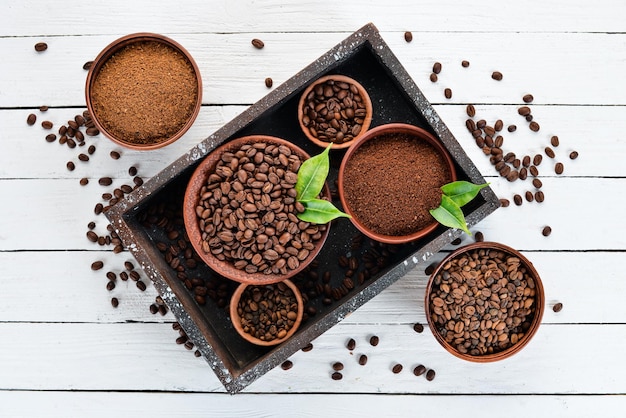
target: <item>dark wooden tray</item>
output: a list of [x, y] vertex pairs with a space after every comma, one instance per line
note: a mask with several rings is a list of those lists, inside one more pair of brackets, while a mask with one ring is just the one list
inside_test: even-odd
[[[391, 122], [409, 123], [428, 130], [441, 140], [454, 159], [459, 178], [483, 184], [483, 177], [383, 40], [374, 25], [368, 24], [356, 32], [186, 153], [109, 210], [106, 215], [126, 246], [138, 261], [191, 340], [207, 361], [227, 390], [232, 393], [238, 392], [279, 364], [418, 265], [424, 265], [430, 257], [459, 235], [460, 231], [441, 226], [425, 238], [410, 244], [393, 246], [377, 243], [364, 238], [346, 219], [334, 221], [327, 242], [312, 267], [293, 279], [305, 296], [307, 310], [302, 326], [290, 340], [278, 346], [267, 348], [251, 345], [236, 334], [227, 313], [228, 298], [237, 284], [218, 276], [203, 264], [184, 258], [184, 227], [182, 223], [182, 199], [187, 182], [200, 160], [220, 144], [243, 135], [260, 134], [277, 136], [293, 142], [313, 156], [323, 150], [309, 142], [301, 131], [297, 119], [297, 105], [300, 94], [311, 82], [324, 75], [335, 73], [348, 75], [361, 83], [370, 94], [374, 107], [372, 127]], [[463, 209], [469, 225], [474, 225], [498, 208], [499, 200], [489, 187]], [[333, 190], [339, 164], [344, 152], [332, 151], [329, 184]], [[357, 259], [358, 267], [346, 282], [349, 268], [338, 261], [341, 256]], [[326, 271], [330, 272], [330, 280], [323, 280]]]

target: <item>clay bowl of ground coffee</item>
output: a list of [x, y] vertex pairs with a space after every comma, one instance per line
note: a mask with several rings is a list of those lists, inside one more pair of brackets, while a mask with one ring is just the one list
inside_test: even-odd
[[372, 119], [372, 103], [368, 93], [358, 82], [349, 77], [341, 75], [328, 75], [318, 79], [306, 88], [300, 99], [298, 107], [298, 119], [303, 132], [309, 140], [321, 147], [326, 148], [330, 142], [334, 144], [332, 149], [342, 149], [348, 147], [368, 130]]
[[447, 256], [432, 273], [428, 283], [425, 298], [426, 315], [431, 330], [440, 344], [449, 352], [459, 358], [474, 362], [491, 362], [505, 359], [517, 353], [527, 345], [538, 329], [542, 318], [545, 304], [544, 289], [539, 275], [531, 263], [520, 252], [500, 243], [490, 242], [477, 242], [458, 249]]
[[256, 345], [267, 346], [280, 344], [292, 336], [301, 324], [304, 308], [303, 300], [299, 290], [291, 280], [286, 280], [277, 283], [259, 286], [254, 285], [242, 284], [237, 288], [231, 299], [230, 306], [230, 317], [236, 331], [246, 340]]
[[352, 216], [351, 220], [356, 227], [368, 237], [384, 243], [399, 244], [413, 241], [423, 237], [437, 228], [438, 224], [428, 211], [440, 205], [442, 192], [439, 187], [456, 180], [456, 173], [453, 161], [446, 149], [432, 134], [416, 126], [405, 124], [388, 124], [373, 128], [360, 138], [347, 150], [340, 167], [338, 179], [338, 192], [344, 210]]
[[[304, 210], [304, 206], [296, 200], [295, 186], [300, 165], [310, 156], [290, 142], [279, 138], [261, 135], [253, 135], [232, 140], [214, 150], [201, 162], [192, 175], [186, 189], [183, 208], [185, 227], [193, 247], [207, 265], [222, 276], [243, 283], [259, 285], [279, 282], [294, 276], [311, 263], [321, 249], [329, 233], [329, 225], [317, 225], [299, 220], [297, 214]], [[330, 192], [327, 186], [323, 192], [326, 198], [330, 199]]]
[[173, 40], [161, 35], [148, 33], [138, 33], [125, 36], [111, 43], [99, 54], [90, 68], [86, 82], [86, 99], [88, 109], [96, 126], [102, 133], [115, 142], [125, 147], [140, 150], [148, 150], [163, 147], [179, 139], [192, 125], [200, 110], [202, 97], [202, 83], [199, 70], [195, 62], [186, 49]]

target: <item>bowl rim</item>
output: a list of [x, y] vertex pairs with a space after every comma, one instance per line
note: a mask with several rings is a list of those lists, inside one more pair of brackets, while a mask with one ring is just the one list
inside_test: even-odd
[[[160, 34], [148, 32], [138, 32], [123, 36], [109, 43], [97, 56], [94, 60], [88, 71], [85, 83], [85, 96], [87, 108], [92, 119], [95, 125], [101, 133], [115, 143], [129, 149], [140, 150], [151, 150], [164, 147], [180, 139], [189, 129], [195, 121], [199, 113], [202, 103], [202, 90], [203, 84], [201, 74], [198, 66], [189, 51], [176, 41], [170, 38]], [[97, 77], [102, 66], [116, 53], [127, 46], [135, 43], [148, 41], [158, 42], [167, 45], [180, 53], [190, 63], [196, 76], [197, 86], [197, 93], [193, 111], [183, 126], [172, 136], [167, 139], [157, 143], [149, 144], [137, 144], [129, 142], [117, 137], [108, 131], [99, 121], [92, 102], [91, 93], [91, 88]]]
[[[488, 241], [481, 241], [472, 243], [459, 248], [447, 255], [437, 266], [430, 276], [426, 286], [424, 301], [424, 307], [428, 324], [431, 331], [435, 338], [444, 349], [458, 358], [472, 362], [481, 363], [493, 362], [505, 359], [510, 357], [522, 350], [527, 345], [537, 332], [542, 320], [545, 309], [545, 296], [543, 284], [540, 276], [532, 262], [525, 257], [521, 252], [509, 246], [498, 242]], [[430, 311], [429, 299], [432, 292], [434, 279], [446, 263], [462, 254], [472, 251], [478, 249], [493, 249], [504, 252], [519, 258], [522, 263], [529, 271], [535, 283], [536, 294], [535, 297], [535, 313], [533, 319], [529, 328], [521, 339], [515, 344], [504, 350], [495, 353], [476, 356], [459, 352], [442, 337], [432, 319]]]
[[302, 321], [304, 310], [304, 302], [300, 291], [296, 285], [289, 279], [286, 279], [280, 282], [272, 283], [272, 285], [277, 285], [280, 283], [285, 283], [292, 291], [296, 298], [298, 307], [297, 316], [294, 324], [283, 338], [267, 341], [261, 340], [244, 331], [240, 322], [232, 319], [239, 317], [237, 310], [238, 303], [245, 289], [250, 286], [264, 286], [250, 283], [241, 283], [235, 290], [230, 300], [229, 308], [231, 323], [240, 336], [246, 340], [256, 345], [263, 346], [271, 346], [280, 344], [290, 338], [298, 329]]
[[[349, 148], [356, 140], [364, 135], [368, 130], [371, 124], [373, 115], [373, 107], [371, 99], [368, 92], [359, 82], [348, 76], [340, 74], [329, 74], [318, 78], [310, 83], [303, 92], [300, 97], [298, 104], [298, 121], [302, 131], [309, 140], [320, 147], [325, 148], [332, 143], [333, 145], [332, 149], [337, 150]], [[359, 134], [349, 141], [338, 144], [335, 143], [322, 141], [310, 134], [309, 129], [305, 127], [302, 121], [303, 115], [303, 108], [305, 100], [308, 95], [318, 84], [326, 82], [328, 80], [336, 80], [354, 84], [357, 88], [365, 104], [366, 114]]]
[[440, 225], [433, 217], [433, 222], [421, 229], [410, 234], [401, 236], [395, 236], [383, 234], [373, 231], [362, 223], [351, 208], [345, 197], [344, 182], [346, 167], [351, 156], [366, 142], [374, 139], [380, 135], [391, 133], [405, 133], [427, 142], [436, 149], [443, 158], [450, 171], [452, 181], [457, 181], [457, 176], [456, 169], [452, 157], [441, 141], [440, 141], [432, 134], [424, 129], [411, 124], [401, 123], [389, 123], [372, 128], [354, 142], [348, 149], [343, 158], [339, 169], [338, 178], [338, 193], [344, 211], [351, 216], [350, 220], [354, 225], [358, 229], [367, 236], [380, 242], [391, 244], [403, 244], [417, 240], [425, 236], [435, 230]]
[[[183, 201], [183, 214], [185, 229], [192, 245], [198, 255], [212, 270], [229, 279], [242, 283], [257, 285], [270, 284], [286, 280], [301, 272], [312, 262], [322, 249], [329, 234], [330, 228], [330, 223], [326, 224], [321, 237], [316, 242], [315, 248], [311, 251], [306, 259], [302, 261], [297, 269], [289, 270], [287, 274], [276, 274], [250, 273], [237, 269], [229, 262], [219, 260], [211, 254], [205, 253], [202, 249], [201, 233], [198, 225], [195, 209], [199, 200], [199, 191], [219, 160], [222, 153], [249, 144], [263, 141], [279, 145], [285, 145], [298, 154], [303, 161], [311, 157], [306, 152], [296, 145], [284, 139], [267, 135], [248, 135], [231, 140], [214, 149], [203, 159], [195, 169], [187, 184]], [[323, 192], [325, 196], [330, 197], [330, 191], [326, 183]]]

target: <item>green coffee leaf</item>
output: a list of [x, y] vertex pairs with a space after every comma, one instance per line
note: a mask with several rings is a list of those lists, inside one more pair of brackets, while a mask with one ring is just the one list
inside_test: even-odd
[[462, 207], [476, 197], [478, 193], [482, 188], [487, 187], [489, 183], [478, 185], [465, 181], [457, 181], [441, 186], [443, 193], [455, 202], [458, 207]]
[[320, 199], [314, 199], [300, 202], [305, 206], [305, 211], [297, 215], [300, 220], [316, 224], [325, 224], [339, 217], [345, 217], [350, 218], [350, 216], [337, 209], [331, 202]]
[[469, 235], [472, 235], [468, 228], [461, 208], [457, 205], [453, 199], [443, 194], [440, 206], [434, 210], [430, 210], [430, 214], [440, 223], [451, 228], [461, 229]]
[[299, 201], [308, 201], [316, 199], [324, 186], [329, 170], [330, 165], [329, 158], [329, 153], [332, 142], [323, 152], [303, 162], [297, 174], [297, 182], [295, 187], [297, 194], [296, 199]]

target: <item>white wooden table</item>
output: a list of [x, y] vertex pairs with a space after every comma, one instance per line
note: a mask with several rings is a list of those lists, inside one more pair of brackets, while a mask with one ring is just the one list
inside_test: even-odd
[[[97, 4], [75, 1], [0, 2], [0, 359], [0, 417], [198, 416], [414, 416], [432, 414], [483, 416], [623, 416], [625, 407], [626, 281], [626, 232], [624, 227], [626, 132], [626, 3], [617, 0], [575, 1], [474, 2], [439, 0], [366, 2], [358, 1], [215, 1], [163, 2], [114, 0]], [[472, 364], [454, 358], [439, 346], [428, 329], [419, 335], [411, 328], [416, 321], [426, 325], [423, 300], [426, 278], [422, 267], [414, 270], [315, 341], [313, 351], [295, 353], [291, 370], [274, 369], [235, 396], [228, 395], [208, 365], [176, 342], [172, 313], [152, 315], [148, 308], [157, 294], [152, 286], [142, 293], [128, 280], [109, 293], [103, 271], [92, 272], [89, 265], [98, 258], [114, 269], [133, 257], [90, 243], [85, 237], [88, 222], [96, 221], [98, 233], [105, 233], [106, 219], [92, 210], [103, 192], [96, 179], [107, 174], [118, 184], [128, 181], [127, 169], [134, 164], [147, 179], [269, 92], [263, 80], [272, 76], [275, 87], [369, 21], [375, 23], [388, 44], [498, 194], [509, 199], [528, 189], [527, 182], [510, 183], [499, 177], [465, 128], [465, 104], [474, 103], [481, 118], [515, 123], [519, 129], [506, 137], [517, 155], [541, 153], [553, 134], [560, 137], [556, 160], [544, 159], [542, 175], [546, 201], [502, 208], [471, 229], [520, 250], [535, 264], [543, 279], [548, 305], [538, 334], [522, 352], [502, 363]], [[50, 120], [59, 126], [85, 109], [83, 65], [115, 38], [138, 31], [160, 32], [182, 43], [196, 59], [204, 80], [204, 105], [195, 124], [179, 142], [160, 150], [143, 153], [121, 150], [102, 136], [90, 141], [98, 147], [88, 164], [77, 162], [78, 151], [46, 142], [39, 121]], [[524, 94], [533, 93], [532, 112], [542, 130], [532, 133], [516, 111]], [[410, 372], [419, 363], [437, 371], [432, 383]], [[346, 364], [341, 381], [329, 378], [335, 361]], [[438, 83], [428, 81], [434, 61], [444, 64]], [[557, 160], [566, 163], [563, 175], [553, 175], [552, 166]], [[261, 38], [266, 46], [262, 51], [251, 47], [251, 38]], [[344, 346], [349, 337], [358, 341], [353, 356]], [[360, 352], [370, 357], [366, 368], [355, 363]], [[36, 126], [26, 125], [26, 116], [32, 112], [39, 116]], [[33, 47], [38, 42], [47, 42], [49, 50], [38, 54]], [[392, 374], [391, 368], [396, 361], [406, 366], [401, 374]], [[372, 333], [381, 337], [377, 348], [366, 343]], [[489, 77], [495, 69], [505, 74], [499, 83]], [[108, 157], [111, 150], [123, 152], [120, 161]], [[544, 225], [553, 227], [549, 238], [540, 233]], [[404, 42], [404, 31], [413, 31], [413, 42]], [[565, 307], [557, 314], [550, 308], [559, 301]], [[70, 159], [78, 163], [72, 173], [65, 168]], [[453, 89], [452, 99], [444, 99], [444, 87]], [[567, 157], [573, 149], [581, 155], [574, 162]], [[116, 310], [109, 302], [113, 295], [121, 301]], [[91, 180], [87, 187], [78, 185], [83, 176]], [[470, 60], [470, 68], [461, 68], [461, 60]]]

